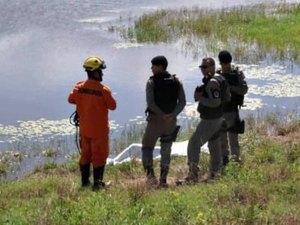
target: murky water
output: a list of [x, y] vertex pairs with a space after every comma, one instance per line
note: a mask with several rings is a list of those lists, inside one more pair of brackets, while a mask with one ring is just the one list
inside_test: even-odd
[[[0, 0], [1, 27], [0, 34], [0, 100], [2, 104], [0, 108], [0, 151], [13, 150], [25, 151], [25, 155], [30, 154], [26, 148], [27, 141], [35, 140], [37, 152], [46, 147], [58, 149], [73, 149], [74, 145], [67, 136], [74, 133], [74, 128], [69, 125], [67, 118], [74, 110], [74, 106], [67, 104], [67, 97], [75, 82], [87, 78], [82, 66], [83, 61], [87, 56], [96, 54], [104, 58], [108, 67], [104, 72], [104, 82], [111, 87], [118, 102], [118, 109], [110, 114], [113, 130], [118, 130], [131, 119], [142, 116], [145, 108], [145, 95], [144, 91], [146, 81], [151, 74], [150, 61], [153, 56], [163, 54], [169, 59], [169, 72], [176, 73], [183, 82], [188, 101], [193, 102], [192, 95], [195, 85], [201, 81], [201, 76], [197, 66], [200, 60], [191, 53], [183, 53], [180, 42], [171, 44], [145, 45], [133, 45], [123, 40], [118, 34], [108, 32], [108, 28], [114, 24], [131, 21], [143, 13], [165, 7], [176, 7], [197, 5], [201, 7], [213, 8], [260, 3], [259, 0], [238, 1], [234, 0], [215, 1], [189, 0], [183, 2], [179, 0], [155, 0], [151, 1], [141, 0], [110, 1], [88, 0], [75, 1], [59, 0], [47, 1], [29, 0], [25, 1], [21, 0], [8, 1]], [[299, 113], [300, 77], [299, 66], [279, 63], [272, 61], [267, 56], [262, 60], [250, 65], [242, 61], [237, 62], [244, 71], [250, 88], [247, 98], [245, 111], [259, 109], [284, 109], [293, 110]], [[195, 109], [191, 103], [185, 110], [188, 115]], [[201, 57], [211, 54], [204, 49], [197, 55]]]

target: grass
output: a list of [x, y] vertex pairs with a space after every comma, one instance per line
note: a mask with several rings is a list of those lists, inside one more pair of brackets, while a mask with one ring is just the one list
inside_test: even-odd
[[[241, 141], [243, 156], [243, 163], [239, 164], [231, 162], [218, 180], [204, 184], [176, 187], [171, 184], [174, 179], [187, 174], [186, 157], [173, 157], [170, 174], [171, 186], [167, 189], [155, 189], [147, 187], [144, 183], [144, 174], [141, 163], [137, 160], [115, 166], [107, 165], [105, 178], [113, 181], [113, 186], [109, 189], [98, 192], [80, 188], [80, 177], [76, 160], [64, 165], [49, 163], [37, 168], [31, 175], [16, 181], [0, 180], [0, 224], [41, 224], [45, 225], [70, 224], [160, 224], [167, 225], [230, 224], [278, 224], [291, 225], [300, 224], [300, 120], [296, 118], [284, 117], [272, 114], [265, 117], [247, 116], [247, 131], [242, 137]], [[273, 50], [284, 55], [286, 49], [294, 58], [298, 57], [296, 50], [299, 46], [299, 7], [278, 7], [273, 12], [264, 7], [225, 9], [214, 12], [202, 11], [196, 8], [177, 11], [161, 10], [152, 15], [144, 15], [129, 32], [130, 39], [135, 36], [138, 41], [149, 42], [172, 41], [185, 35], [210, 38], [212, 49], [219, 39], [225, 43], [237, 39], [244, 42], [254, 43], [263, 49]], [[201, 174], [207, 173], [208, 169], [209, 156], [204, 153], [201, 157]], [[183, 140], [189, 137], [192, 131], [192, 126], [177, 139]], [[134, 130], [127, 137], [135, 141], [140, 139]], [[7, 164], [0, 165], [0, 171], [6, 171]], [[55, 152], [48, 150], [46, 155], [53, 156]], [[127, 146], [126, 140], [122, 140], [121, 146]], [[157, 174], [159, 162], [155, 161], [155, 165]], [[238, 44], [235, 51], [241, 51]], [[146, 21], [144, 29], [142, 25], [143, 21]]]
[[17, 163], [22, 161], [24, 157], [24, 154], [18, 152], [12, 153], [14, 152], [5, 151], [7, 152], [0, 152], [0, 178], [8, 172], [14, 164], [18, 164]]
[[[223, 224], [287, 224], [292, 225], [300, 223], [300, 126], [299, 119], [291, 119], [289, 123], [283, 118], [276, 115], [270, 115], [266, 117], [247, 116], [247, 132], [242, 136], [241, 143], [243, 147], [243, 163], [239, 164], [232, 162], [226, 167], [222, 176], [217, 180], [203, 184], [177, 187], [173, 184], [174, 179], [186, 175], [187, 170], [185, 157], [173, 157], [171, 164], [170, 179], [170, 187], [166, 189], [154, 189], [145, 185], [141, 162], [136, 160], [114, 166], [109, 164], [106, 169], [105, 179], [113, 181], [113, 186], [106, 190], [94, 192], [89, 189], [80, 189], [80, 178], [76, 159], [67, 164], [57, 165], [50, 163], [38, 168], [30, 175], [21, 180], [13, 181], [0, 180], [0, 224], [56, 224], [154, 224], [174, 225]], [[208, 172], [209, 155], [203, 154], [201, 158], [201, 174]], [[155, 161], [156, 172], [158, 173], [159, 161]], [[285, 132], [278, 134], [284, 125]]]
[[162, 9], [149, 14], [145, 14], [136, 20], [133, 26], [120, 28], [111, 28], [111, 30], [117, 30], [121, 33], [123, 37], [140, 42], [149, 42], [153, 43], [164, 42], [170, 42], [185, 38], [185, 48], [192, 49], [197, 46], [197, 42], [205, 40], [206, 47], [213, 51], [219, 51], [219, 49], [225, 47], [235, 53], [236, 57], [253, 52], [252, 46], [264, 56], [267, 51], [282, 58], [286, 57], [293, 60], [299, 60], [300, 36], [300, 4], [295, 4], [281, 3], [283, 4], [271, 5], [262, 4], [250, 6], [243, 6], [216, 10], [210, 9], [202, 9], [197, 7], [189, 8], [183, 8], [175, 10], [169, 9]]

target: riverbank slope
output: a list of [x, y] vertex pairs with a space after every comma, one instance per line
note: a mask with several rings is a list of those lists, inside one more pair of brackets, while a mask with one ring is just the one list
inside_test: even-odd
[[[242, 136], [241, 143], [243, 150], [243, 162], [239, 164], [231, 162], [226, 168], [223, 174], [219, 179], [206, 183], [195, 185], [175, 187], [174, 179], [185, 177], [187, 170], [185, 157], [173, 158], [169, 182], [171, 186], [167, 189], [153, 189], [144, 185], [144, 174], [141, 163], [137, 160], [114, 166], [107, 166], [105, 179], [114, 182], [110, 189], [94, 192], [90, 189], [81, 189], [77, 160], [64, 165], [48, 164], [36, 169], [30, 176], [18, 181], [0, 181], [0, 224], [7, 224], [101, 224], [223, 224], [300, 224], [300, 123], [299, 119], [281, 121], [274, 115], [259, 121], [253, 118], [247, 118], [247, 132]], [[209, 155], [203, 154], [201, 158], [201, 174], [208, 172], [208, 165]], [[155, 162], [158, 171], [159, 162]]]

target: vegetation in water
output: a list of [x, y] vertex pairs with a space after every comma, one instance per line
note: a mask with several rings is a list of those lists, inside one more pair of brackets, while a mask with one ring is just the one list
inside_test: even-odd
[[149, 42], [153, 43], [164, 42], [172, 42], [180, 39], [184, 41], [183, 48], [192, 51], [199, 48], [203, 48], [202, 43], [210, 50], [216, 52], [225, 47], [236, 55], [236, 58], [242, 57], [246, 57], [245, 55], [252, 55], [254, 51], [258, 51], [257, 57], [265, 57], [266, 52], [270, 52], [281, 59], [287, 59], [299, 61], [300, 35], [300, 3], [294, 4], [281, 3], [283, 4], [273, 5], [262, 4], [250, 6], [242, 6], [230, 8], [214, 9], [203, 9], [198, 7], [175, 9], [162, 9], [142, 16], [136, 19], [133, 25], [128, 27], [124, 26], [111, 26], [110, 31], [119, 31], [122, 35], [125, 38], [139, 42]]

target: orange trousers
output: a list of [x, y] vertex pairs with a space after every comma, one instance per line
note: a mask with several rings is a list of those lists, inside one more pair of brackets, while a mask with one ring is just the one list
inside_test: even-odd
[[106, 165], [106, 161], [108, 157], [109, 151], [108, 152], [109, 146], [109, 138], [107, 134], [107, 137], [103, 137], [102, 139], [92, 138], [87, 137], [83, 136], [80, 136], [81, 157], [79, 163], [82, 165], [89, 164], [87, 163], [92, 163], [93, 167], [95, 168], [99, 167], [104, 166]]

